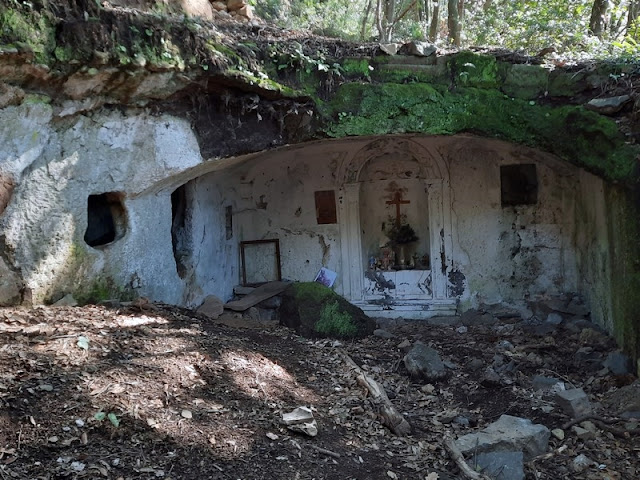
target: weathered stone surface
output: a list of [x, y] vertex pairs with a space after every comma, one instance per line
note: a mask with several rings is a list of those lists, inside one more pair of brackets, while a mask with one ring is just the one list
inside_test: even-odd
[[624, 418], [640, 418], [640, 380], [636, 380], [636, 381], [613, 392], [606, 395], [602, 402], [609, 410], [612, 414], [620, 416]]
[[215, 1], [211, 3], [212, 8], [216, 11], [226, 11], [227, 9], [227, 7], [226, 2], [219, 1]]
[[498, 420], [479, 432], [462, 436], [455, 441], [456, 445], [463, 454], [474, 453], [482, 453], [496, 451], [523, 451], [524, 459], [528, 460], [546, 451], [550, 435], [549, 429], [543, 425], [533, 424], [530, 420], [503, 414]]
[[21, 299], [20, 290], [21, 286], [21, 282], [17, 274], [16, 274], [5, 264], [4, 260], [0, 257], [0, 306], [4, 306], [17, 305]]
[[0, 82], [0, 108], [4, 108], [7, 106], [20, 104], [24, 98], [25, 94], [23, 90], [17, 87], [1, 83]]
[[9, 203], [11, 199], [15, 185], [13, 178], [9, 175], [0, 173], [0, 215], [2, 214]]
[[318, 433], [317, 423], [312, 412], [308, 407], [298, 407], [291, 412], [283, 414], [282, 419], [282, 423], [287, 426], [288, 429], [299, 433], [303, 433], [314, 438]]
[[536, 65], [518, 64], [514, 64], [509, 67], [502, 89], [507, 95], [515, 98], [530, 99], [534, 99], [544, 94], [548, 85], [549, 71]]
[[574, 425], [571, 429], [574, 435], [579, 439], [583, 441], [589, 440], [595, 438], [595, 434], [592, 432], [580, 426]]
[[586, 104], [586, 108], [605, 115], [611, 115], [620, 111], [631, 99], [631, 95], [622, 95], [613, 97], [592, 99]]
[[208, 295], [204, 300], [201, 306], [197, 309], [197, 313], [203, 314], [213, 319], [217, 319], [224, 311], [224, 302], [218, 297], [214, 295]]
[[556, 395], [556, 401], [566, 414], [576, 418], [585, 415], [590, 414], [592, 410], [592, 406], [587, 395], [582, 388], [577, 388], [558, 392]]
[[438, 50], [434, 45], [429, 43], [416, 41], [412, 41], [407, 44], [409, 54], [416, 56], [426, 57], [434, 54]]
[[394, 334], [386, 330], [382, 329], [378, 329], [374, 330], [373, 335], [384, 339], [389, 339], [396, 338]]
[[470, 309], [463, 313], [460, 318], [461, 323], [466, 326], [479, 325], [492, 325], [496, 324], [498, 320], [491, 314], [486, 312], [482, 312], [475, 309]]
[[234, 11], [238, 10], [243, 7], [247, 5], [245, 0], [227, 0], [227, 9], [230, 11]]
[[400, 46], [396, 43], [389, 43], [387, 44], [381, 44], [379, 45], [382, 52], [388, 55], [396, 55]]
[[538, 391], [556, 393], [565, 390], [564, 382], [554, 377], [534, 376], [532, 380], [532, 385], [534, 390]]
[[501, 379], [499, 374], [491, 367], [487, 367], [484, 372], [480, 382], [482, 385], [488, 388], [493, 388], [498, 387], [501, 383]]
[[633, 362], [628, 356], [621, 352], [610, 352], [607, 357], [603, 363], [603, 366], [609, 369], [609, 371], [615, 375], [620, 375], [633, 374]]
[[422, 379], [426, 381], [433, 381], [445, 378], [447, 375], [447, 370], [437, 351], [421, 343], [416, 343], [412, 349], [407, 354], [404, 358], [404, 363], [411, 377], [418, 379]]
[[238, 14], [250, 20], [254, 18], [253, 8], [249, 5], [245, 5], [237, 10]]
[[65, 306], [69, 307], [78, 306], [78, 303], [72, 294], [67, 294], [59, 300], [54, 303], [53, 306]]
[[196, 17], [200, 17], [204, 19], [211, 20], [213, 19], [213, 11], [209, 0], [182, 0], [181, 5], [185, 13], [189, 16]]
[[524, 471], [523, 451], [497, 451], [493, 452], [481, 453], [473, 457], [468, 463], [474, 466], [492, 479], [499, 480], [522, 480], [525, 478]]
[[294, 283], [282, 293], [282, 304], [280, 308], [280, 315], [281, 323], [290, 328], [294, 329], [301, 335], [307, 337], [357, 338], [373, 334], [376, 326], [374, 320], [366, 315], [361, 309], [350, 303], [332, 290], [317, 282], [307, 282], [303, 283]]
[[553, 325], [559, 325], [563, 322], [563, 318], [560, 314], [553, 312], [555, 313], [551, 313], [547, 316], [546, 323]]
[[572, 464], [573, 470], [577, 473], [581, 473], [592, 465], [596, 465], [596, 463], [585, 455], [584, 454], [580, 454], [573, 460]]

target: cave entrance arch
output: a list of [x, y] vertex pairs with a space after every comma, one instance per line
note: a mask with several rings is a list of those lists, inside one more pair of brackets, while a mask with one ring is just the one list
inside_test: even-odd
[[[343, 295], [354, 304], [377, 315], [402, 315], [406, 317], [424, 317], [455, 313], [456, 299], [448, 296], [447, 279], [451, 263], [452, 237], [450, 191], [446, 163], [438, 152], [431, 151], [408, 138], [396, 137], [382, 137], [372, 141], [343, 162], [338, 175], [341, 197], [339, 221], [343, 273]], [[429, 256], [429, 262], [420, 262], [411, 269], [372, 270], [369, 266], [371, 256], [375, 256], [380, 246], [385, 240], [384, 230], [400, 210], [395, 210], [393, 198], [406, 197], [403, 223], [410, 223], [418, 235], [419, 257]]]

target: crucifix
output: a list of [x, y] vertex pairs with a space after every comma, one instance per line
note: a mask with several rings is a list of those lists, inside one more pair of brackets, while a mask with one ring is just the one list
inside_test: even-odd
[[397, 227], [400, 227], [401, 223], [400, 205], [405, 204], [409, 204], [410, 201], [402, 199], [402, 195], [400, 191], [396, 191], [393, 200], [386, 201], [386, 205], [396, 205], [396, 218], [395, 222]]

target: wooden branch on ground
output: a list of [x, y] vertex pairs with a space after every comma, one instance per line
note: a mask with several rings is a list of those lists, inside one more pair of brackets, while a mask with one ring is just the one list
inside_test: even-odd
[[317, 446], [313, 444], [308, 445], [313, 449], [322, 454], [333, 457], [334, 458], [339, 458], [342, 456], [341, 455], [335, 452]]
[[465, 478], [472, 480], [491, 480], [489, 477], [479, 472], [474, 471], [467, 463], [462, 454], [455, 444], [451, 437], [445, 437], [444, 442], [445, 447], [452, 459], [456, 464]]
[[395, 434], [399, 436], [409, 435], [411, 432], [411, 426], [408, 422], [397, 410], [389, 399], [383, 387], [361, 369], [345, 352], [340, 352], [345, 362], [355, 373], [357, 382], [368, 390], [372, 400], [378, 411], [377, 413], [382, 417], [382, 423], [389, 428]]

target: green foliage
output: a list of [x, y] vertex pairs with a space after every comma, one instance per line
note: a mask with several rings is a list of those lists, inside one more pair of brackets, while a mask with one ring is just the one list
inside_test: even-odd
[[89, 284], [81, 287], [76, 290], [73, 295], [80, 305], [89, 304], [96, 304], [102, 301], [112, 299], [117, 299], [125, 301], [134, 299], [136, 294], [118, 284], [110, 278], [106, 277], [100, 277]]
[[40, 63], [46, 63], [55, 46], [55, 35], [54, 28], [46, 15], [41, 14], [34, 10], [31, 4], [27, 2], [19, 3], [15, 0], [10, 8], [3, 6], [0, 9], [0, 45], [4, 44], [23, 45], [33, 51], [36, 61]]
[[105, 421], [103, 420], [108, 419], [111, 424], [116, 428], [118, 428], [120, 424], [120, 420], [117, 418], [116, 414], [112, 412], [106, 413], [104, 411], [100, 411], [95, 414], [94, 415], [94, 419], [100, 422]]
[[386, 232], [386, 236], [389, 238], [392, 245], [402, 245], [414, 242], [420, 239], [419, 238], [414, 229], [408, 224], [403, 224], [398, 226], [396, 223], [392, 223], [392, 227]]
[[295, 292], [295, 297], [301, 301], [307, 301], [318, 304], [330, 299], [336, 294], [332, 290], [317, 282], [300, 282], [293, 285]]
[[[464, 2], [464, 12], [461, 16], [463, 45], [498, 46], [518, 50], [534, 55], [544, 48], [553, 47], [561, 54], [573, 57], [597, 56], [602, 57], [621, 56], [626, 58], [639, 53], [634, 43], [640, 41], [640, 21], [628, 26], [628, 12], [630, 1], [618, 1], [609, 2], [606, 18], [606, 28], [600, 37], [590, 35], [589, 25], [593, 0], [496, 0], [492, 1]], [[350, 39], [367, 40], [376, 39], [375, 14], [376, 1], [367, 13], [368, 0], [324, 0], [320, 2], [311, 0], [250, 0], [259, 16], [287, 28], [310, 29], [316, 33]], [[433, 14], [432, 7], [428, 7], [429, 12], [425, 12], [425, 5], [431, 5], [435, 2], [411, 2], [407, 0], [395, 0], [396, 15], [408, 10], [393, 28], [393, 41], [425, 40]], [[447, 1], [439, 0], [440, 16], [436, 23], [436, 43], [447, 44]], [[383, 10], [387, 2], [383, 1]]]
[[494, 56], [477, 54], [467, 51], [463, 51], [456, 55], [450, 62], [450, 66], [454, 80], [460, 85], [487, 88], [497, 87], [498, 83], [497, 77], [498, 73], [497, 61]]
[[357, 332], [357, 328], [354, 324], [351, 315], [344, 311], [341, 311], [337, 301], [322, 304], [320, 315], [320, 320], [315, 325], [315, 329], [318, 334], [327, 336], [348, 338], [354, 336]]

